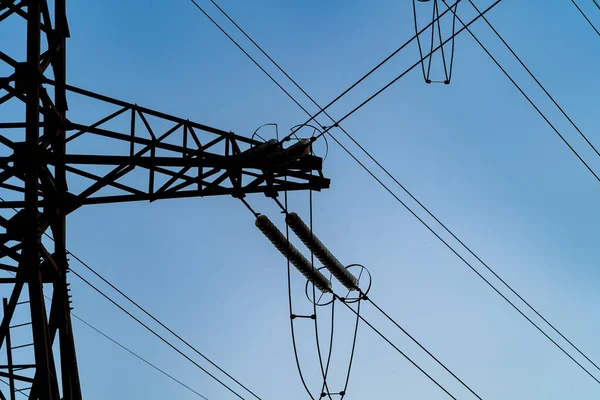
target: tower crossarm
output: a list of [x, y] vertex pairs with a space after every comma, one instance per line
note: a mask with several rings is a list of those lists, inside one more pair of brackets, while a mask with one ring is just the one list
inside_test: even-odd
[[[90, 123], [73, 111], [65, 122], [67, 152], [59, 157], [49, 149], [50, 137], [40, 136], [40, 146], [36, 149], [39, 167], [43, 169], [57, 165], [65, 165], [69, 187], [65, 206], [70, 212], [84, 205], [189, 197], [228, 195], [240, 197], [253, 193], [273, 195], [281, 191], [306, 190], [321, 190], [329, 187], [329, 180], [322, 176], [322, 159], [310, 154], [310, 141], [288, 142], [287, 147], [276, 141], [263, 142], [208, 126], [71, 86], [67, 86], [67, 97], [72, 104], [78, 96], [92, 109], [108, 110]], [[32, 150], [11, 139], [20, 135], [5, 135], [3, 131], [24, 129], [25, 124], [18, 121], [0, 122], [1, 145], [13, 151], [0, 158], [0, 184], [5, 190], [22, 191], [18, 184], [22, 169], [19, 160], [25, 159]], [[41, 107], [44, 118], [40, 125], [44, 132], [55, 132], [58, 121], [52, 117], [52, 106]], [[6, 201], [0, 204], [0, 208], [22, 208], [23, 201]], [[40, 205], [52, 200], [52, 193], [41, 193]], [[44, 87], [52, 87], [56, 82], [45, 79]], [[42, 189], [54, 187], [49, 181]]]

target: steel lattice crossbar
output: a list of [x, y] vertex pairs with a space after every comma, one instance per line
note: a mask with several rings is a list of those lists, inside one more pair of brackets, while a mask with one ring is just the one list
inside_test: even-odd
[[[91, 136], [111, 141], [109, 154], [93, 154], [94, 148], [85, 153], [68, 153], [60, 157], [48, 149], [49, 138], [42, 136], [37, 157], [46, 166], [56, 166], [64, 162], [68, 176], [76, 176], [88, 184], [76, 193], [68, 192], [68, 212], [87, 204], [94, 204], [201, 196], [230, 195], [241, 197], [250, 193], [274, 194], [281, 191], [304, 190], [320, 190], [329, 186], [329, 180], [321, 176], [322, 159], [309, 154], [297, 159], [265, 157], [250, 150], [264, 144], [259, 141], [94, 93], [67, 85], [67, 92], [113, 106], [115, 110], [91, 124], [65, 120], [67, 135], [66, 142], [69, 147], [85, 148]], [[11, 149], [14, 153], [0, 158], [0, 187], [12, 191], [23, 192], [19, 172], [14, 168], [19, 158], [24, 157], [19, 144], [2, 135], [1, 144]], [[25, 122], [0, 122], [0, 129], [21, 130], [25, 129]], [[24, 201], [5, 201], [0, 204], [0, 208], [23, 208]], [[45, 118], [49, 121], [40, 123], [42, 129], [52, 131], [56, 129], [53, 118]], [[9, 79], [3, 86], [11, 93], [15, 91]], [[48, 198], [42, 191], [40, 205], [44, 205]], [[54, 81], [46, 80], [46, 86], [54, 86]], [[274, 150], [284, 156], [284, 148]], [[51, 107], [41, 113], [52, 113]], [[128, 175], [136, 175], [130, 180]], [[6, 183], [12, 179], [15, 183]]]

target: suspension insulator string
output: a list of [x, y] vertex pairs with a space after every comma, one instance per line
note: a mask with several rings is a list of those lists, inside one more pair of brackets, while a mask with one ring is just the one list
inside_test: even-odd
[[311, 282], [323, 293], [331, 293], [331, 282], [307, 260], [297, 248], [291, 244], [276, 226], [264, 215], [257, 216], [255, 224], [283, 255]]
[[310, 229], [297, 214], [292, 212], [286, 215], [286, 222], [298, 237], [306, 246], [333, 275], [341, 283], [350, 291], [358, 289], [358, 284], [357, 280], [341, 263], [310, 230]]

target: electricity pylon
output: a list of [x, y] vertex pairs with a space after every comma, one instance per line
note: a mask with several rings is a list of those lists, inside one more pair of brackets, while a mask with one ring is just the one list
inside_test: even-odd
[[[276, 141], [262, 142], [67, 85], [66, 76], [66, 40], [69, 36], [64, 0], [55, 0], [53, 14], [48, 0], [0, 0], [0, 23], [8, 18], [20, 18], [26, 25], [26, 60], [17, 60], [0, 47], [0, 72], [9, 71], [6, 77], [0, 77], [0, 111], [0, 142], [0, 188], [2, 192], [0, 223], [0, 270], [7, 273], [0, 283], [13, 285], [11, 297], [4, 303], [4, 313], [0, 328], [0, 346], [6, 350], [8, 364], [0, 366], [0, 377], [7, 378], [10, 387], [9, 398], [14, 399], [17, 392], [27, 394], [30, 399], [51, 400], [77, 400], [82, 399], [70, 313], [70, 299], [67, 280], [66, 216], [85, 205], [204, 196], [229, 195], [242, 199], [248, 193], [261, 193], [274, 197], [280, 191], [319, 190], [329, 187], [329, 181], [321, 173], [322, 159], [307, 153], [311, 142], [301, 141], [287, 147]], [[112, 109], [103, 117], [92, 124], [67, 118], [67, 98], [80, 96], [95, 109]], [[31, 327], [31, 343], [12, 347], [11, 330]], [[29, 322], [10, 324], [18, 307], [28, 307]], [[13, 357], [13, 349], [27, 346], [34, 350], [27, 356]], [[46, 304], [43, 287], [52, 286], [51, 302]], [[0, 390], [0, 400], [8, 398]], [[43, 239], [44, 235], [51, 237], [52, 242]], [[29, 362], [19, 361], [29, 356]]]

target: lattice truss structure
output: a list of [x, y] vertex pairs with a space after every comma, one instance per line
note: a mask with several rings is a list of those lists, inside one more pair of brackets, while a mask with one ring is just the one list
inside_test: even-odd
[[[329, 187], [329, 181], [321, 173], [322, 159], [310, 154], [310, 141], [300, 141], [287, 146], [277, 141], [263, 142], [66, 85], [66, 40], [69, 36], [64, 0], [49, 1], [31, 0], [0, 0], [0, 128], [0, 282], [9, 290], [0, 327], [0, 354], [6, 359], [0, 366], [0, 376], [7, 386], [0, 383], [0, 400], [13, 399], [19, 392], [33, 399], [82, 399], [71, 322], [67, 277], [66, 216], [84, 205], [201, 196], [230, 195], [241, 198], [253, 192], [275, 197], [278, 192], [293, 190], [319, 190]], [[19, 336], [19, 344], [11, 340], [11, 334]], [[67, 115], [68, 103], [74, 111]]]

